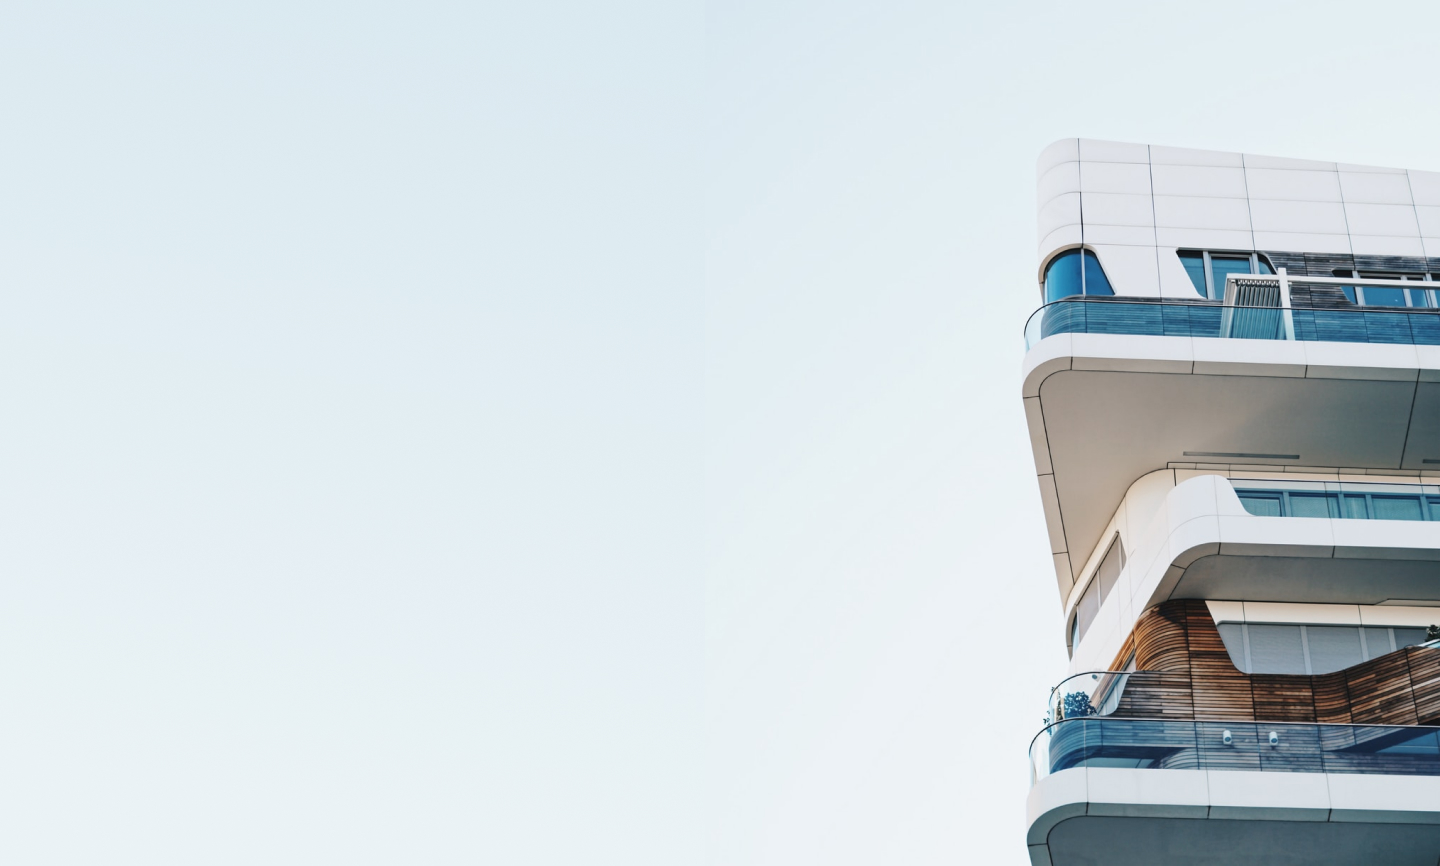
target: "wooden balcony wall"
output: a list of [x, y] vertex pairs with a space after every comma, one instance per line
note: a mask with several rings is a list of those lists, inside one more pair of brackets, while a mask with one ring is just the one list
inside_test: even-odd
[[1405, 648], [1334, 673], [1319, 675], [1243, 674], [1233, 665], [1204, 600], [1177, 600], [1163, 603], [1143, 613], [1111, 668], [1123, 665], [1133, 651], [1137, 673], [1129, 677], [1114, 717], [1402, 725], [1440, 725], [1440, 649]]

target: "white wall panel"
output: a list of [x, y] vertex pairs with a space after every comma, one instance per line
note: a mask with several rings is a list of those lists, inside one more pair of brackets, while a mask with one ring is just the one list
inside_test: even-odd
[[[1201, 296], [1180, 261], [1175, 247], [1163, 246], [1157, 250], [1157, 263], [1159, 271], [1160, 293], [1162, 297], [1186, 300], [1199, 300]], [[1212, 247], [1224, 249], [1227, 245], [1219, 244]], [[1250, 237], [1248, 232], [1244, 234], [1247, 244]], [[1210, 248], [1202, 244], [1201, 248]]]
[[1419, 171], [1411, 170], [1408, 174], [1414, 204], [1422, 206], [1440, 206], [1440, 172]]
[[1047, 170], [1063, 162], [1079, 160], [1078, 138], [1065, 138], [1057, 141], [1047, 146], [1040, 154], [1037, 160], [1037, 177], [1044, 174]]
[[1248, 200], [1241, 198], [1222, 198], [1191, 196], [1175, 196], [1155, 195], [1154, 199], [1155, 221], [1157, 226], [1184, 228], [1202, 228], [1246, 231], [1251, 230]]
[[1080, 182], [1082, 191], [1088, 193], [1130, 194], [1134, 195], [1149, 196], [1151, 192], [1150, 168], [1148, 164], [1089, 162], [1082, 162], [1080, 166]]
[[1078, 142], [1081, 161], [1142, 163], [1149, 164], [1149, 145], [1130, 143], [1082, 139]]
[[1336, 167], [1338, 171], [1350, 173], [1387, 174], [1393, 174], [1402, 175], [1406, 174], [1406, 170], [1401, 168], [1375, 166], [1341, 163], [1337, 163]]
[[1331, 171], [1286, 170], [1246, 168], [1246, 179], [1248, 194], [1252, 199], [1265, 199], [1303, 201], [1342, 202], [1338, 173]]
[[1081, 199], [1079, 193], [1069, 193], [1057, 196], [1041, 207], [1037, 216], [1037, 228], [1041, 239], [1063, 226], [1081, 224]]
[[1298, 251], [1347, 254], [1352, 252], [1349, 234], [1298, 233], [1294, 232], [1271, 232], [1258, 230], [1254, 232], [1254, 247], [1259, 250]]
[[1348, 227], [1343, 206], [1337, 202], [1273, 200], [1251, 198], [1250, 205], [1252, 227], [1255, 232], [1283, 232], [1321, 234], [1348, 234]]
[[1116, 295], [1158, 296], [1159, 289], [1156, 257], [1152, 239], [1152, 246], [1125, 246], [1121, 245], [1089, 244], [1095, 250], [1101, 265], [1109, 279]]
[[1240, 167], [1244, 165], [1241, 153], [1232, 152], [1213, 151], [1152, 145], [1150, 148], [1151, 162], [1156, 165], [1222, 166]]
[[1079, 224], [1062, 226], [1041, 238], [1037, 250], [1040, 262], [1057, 249], [1080, 244], [1082, 236], [1082, 230]]
[[1415, 208], [1421, 235], [1427, 237], [1435, 237], [1440, 238], [1440, 206], [1417, 206]]
[[1100, 245], [1117, 245], [1142, 246], [1150, 250], [1152, 257], [1155, 241], [1154, 228], [1147, 226], [1128, 226], [1094, 225], [1087, 224], [1083, 227], [1086, 246]]
[[1402, 237], [1357, 235], [1351, 234], [1350, 240], [1353, 253], [1359, 255], [1421, 256], [1425, 255], [1424, 246], [1420, 237]]
[[1247, 193], [1244, 169], [1227, 167], [1176, 165], [1152, 165], [1151, 170], [1153, 187], [1155, 195], [1209, 196], [1245, 198]]
[[1353, 235], [1381, 235], [1418, 238], [1420, 234], [1414, 207], [1409, 204], [1368, 204], [1347, 202], [1344, 207], [1346, 220], [1349, 233]]
[[1427, 257], [1440, 257], [1440, 237], [1431, 237], [1427, 236], [1422, 238], [1422, 243]]
[[1404, 173], [1362, 173], [1342, 171], [1338, 173], [1342, 193], [1347, 204], [1356, 203], [1397, 204], [1412, 205], [1409, 181]]
[[1060, 194], [1080, 192], [1079, 174], [1080, 164], [1076, 162], [1063, 162], [1041, 174], [1037, 182], [1037, 202], [1042, 205]]
[[1243, 160], [1247, 168], [1298, 170], [1310, 170], [1337, 171], [1337, 163], [1329, 162], [1249, 154], [1243, 154]]
[[1098, 224], [1103, 225], [1136, 226], [1152, 227], [1154, 223], [1153, 205], [1150, 195], [1136, 195], [1084, 192], [1081, 199], [1082, 222], [1087, 226]]
[[1252, 233], [1248, 230], [1223, 230], [1186, 227], [1169, 227], [1161, 226], [1156, 229], [1157, 243], [1164, 247], [1213, 250], [1239, 250], [1246, 251], [1257, 248]]

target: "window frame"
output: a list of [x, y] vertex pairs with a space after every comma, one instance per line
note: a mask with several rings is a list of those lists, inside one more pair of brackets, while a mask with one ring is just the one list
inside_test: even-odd
[[[1332, 272], [1337, 277], [1359, 280], [1391, 280], [1405, 282], [1426, 283], [1426, 286], [1412, 289], [1392, 286], [1384, 289], [1397, 289], [1402, 292], [1406, 309], [1440, 309], [1440, 291], [1431, 286], [1436, 282], [1431, 273], [1404, 273], [1338, 269]], [[1390, 305], [1374, 305], [1367, 303], [1364, 295], [1365, 287], [1360, 285], [1342, 287], [1350, 301], [1358, 306], [1377, 306], [1383, 309], [1401, 309]], [[1429, 301], [1428, 305], [1416, 306], [1411, 292], [1422, 292]]]
[[1203, 263], [1202, 268], [1205, 281], [1205, 291], [1202, 297], [1211, 300], [1223, 300], [1223, 282], [1216, 288], [1212, 263], [1215, 256], [1224, 259], [1237, 259], [1248, 256], [1250, 263], [1250, 275], [1262, 275], [1258, 265], [1263, 261], [1273, 275], [1276, 271], [1271, 262], [1257, 251], [1230, 250], [1186, 249], [1176, 249], [1177, 258], [1183, 259], [1185, 253], [1200, 253]]
[[[1440, 522], [1440, 495], [1422, 492], [1418, 493], [1330, 491], [1247, 488], [1234, 490], [1244, 506], [1247, 498], [1271, 501], [1279, 500], [1281, 517], [1295, 517], [1290, 500], [1292, 493], [1307, 498], [1324, 498], [1333, 507], [1326, 509], [1333, 512], [1329, 518], [1298, 518], [1303, 519], [1361, 519], [1376, 520], [1385, 519], [1397, 522]], [[1401, 520], [1375, 517], [1374, 497], [1387, 498], [1414, 498], [1420, 500], [1420, 521]], [[1363, 502], [1365, 517], [1350, 516], [1347, 500], [1358, 500]], [[1252, 516], [1267, 517], [1272, 515], [1259, 515], [1251, 512], [1247, 506], [1246, 511]]]
[[[1281, 676], [1315, 676], [1338, 672], [1329, 670], [1316, 675], [1311, 656], [1308, 631], [1309, 627], [1338, 628], [1354, 628], [1358, 633], [1361, 660], [1354, 664], [1362, 664], [1383, 656], [1419, 644], [1407, 644], [1402, 647], [1396, 633], [1396, 629], [1419, 630], [1411, 626], [1390, 626], [1336, 625], [1317, 623], [1297, 623], [1249, 622], [1223, 622], [1216, 625], [1234, 625], [1239, 627], [1243, 658], [1237, 661], [1226, 644], [1227, 655], [1238, 670], [1248, 675], [1257, 675], [1253, 659], [1249, 629], [1250, 625], [1271, 625], [1298, 626], [1300, 630], [1301, 650], [1305, 669], [1304, 673], [1262, 673], [1258, 675]], [[1389, 648], [1371, 655], [1366, 631], [1383, 628], [1389, 641]], [[1345, 670], [1355, 665], [1351, 665], [1337, 670]]]

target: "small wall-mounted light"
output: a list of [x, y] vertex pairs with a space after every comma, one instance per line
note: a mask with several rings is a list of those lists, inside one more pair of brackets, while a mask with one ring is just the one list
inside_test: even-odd
[[1273, 747], [1278, 745], [1279, 741], [1279, 737], [1277, 732], [1271, 731], [1268, 738], [1269, 744]]
[[1225, 745], [1231, 745], [1233, 741], [1233, 737], [1230, 730], [1227, 729], [1222, 731], [1222, 743]]

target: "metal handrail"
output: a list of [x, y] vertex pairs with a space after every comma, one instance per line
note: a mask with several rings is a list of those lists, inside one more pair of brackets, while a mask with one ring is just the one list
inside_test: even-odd
[[1353, 723], [1303, 722], [1289, 721], [1197, 718], [1187, 719], [1156, 717], [1126, 717], [1116, 718], [1094, 717], [1078, 717], [1054, 721], [1044, 726], [1032, 739], [1029, 748], [1033, 749], [1040, 736], [1053, 728], [1065, 723], [1086, 721], [1099, 723], [1104, 722], [1155, 722], [1177, 724], [1206, 724], [1276, 726], [1324, 726], [1342, 728], [1382, 728], [1412, 731], [1440, 731], [1440, 726], [1428, 725], [1400, 725], [1376, 723]]
[[[1033, 311], [1026, 321], [1023, 332], [1027, 351], [1047, 336], [1040, 333], [1044, 316], [1071, 304], [1075, 309], [1092, 308], [1098, 313], [1107, 307], [1124, 308], [1150, 307], [1179, 310], [1212, 311], [1222, 319], [1240, 312], [1252, 317], [1271, 312], [1278, 318], [1269, 321], [1284, 322], [1284, 335], [1269, 339], [1296, 340], [1293, 328], [1294, 317], [1304, 315], [1375, 317], [1412, 317], [1417, 321], [1434, 321], [1434, 317], [1440, 317], [1440, 308], [1416, 307], [1388, 307], [1353, 305], [1338, 307], [1252, 306], [1227, 304], [1221, 300], [1182, 299], [1130, 296], [1072, 296], [1044, 304]], [[1323, 280], [1327, 284], [1347, 286], [1393, 285], [1414, 288], [1421, 284], [1398, 281], [1361, 281], [1326, 278], [1301, 278], [1290, 280], [1291, 285]], [[1121, 331], [1063, 331], [1059, 333], [1134, 333]], [[1244, 275], [1245, 279], [1264, 277], [1269, 279], [1271, 275]], [[1216, 333], [1208, 336], [1231, 337], [1226, 333]], [[1376, 321], [1362, 317], [1359, 321]]]

